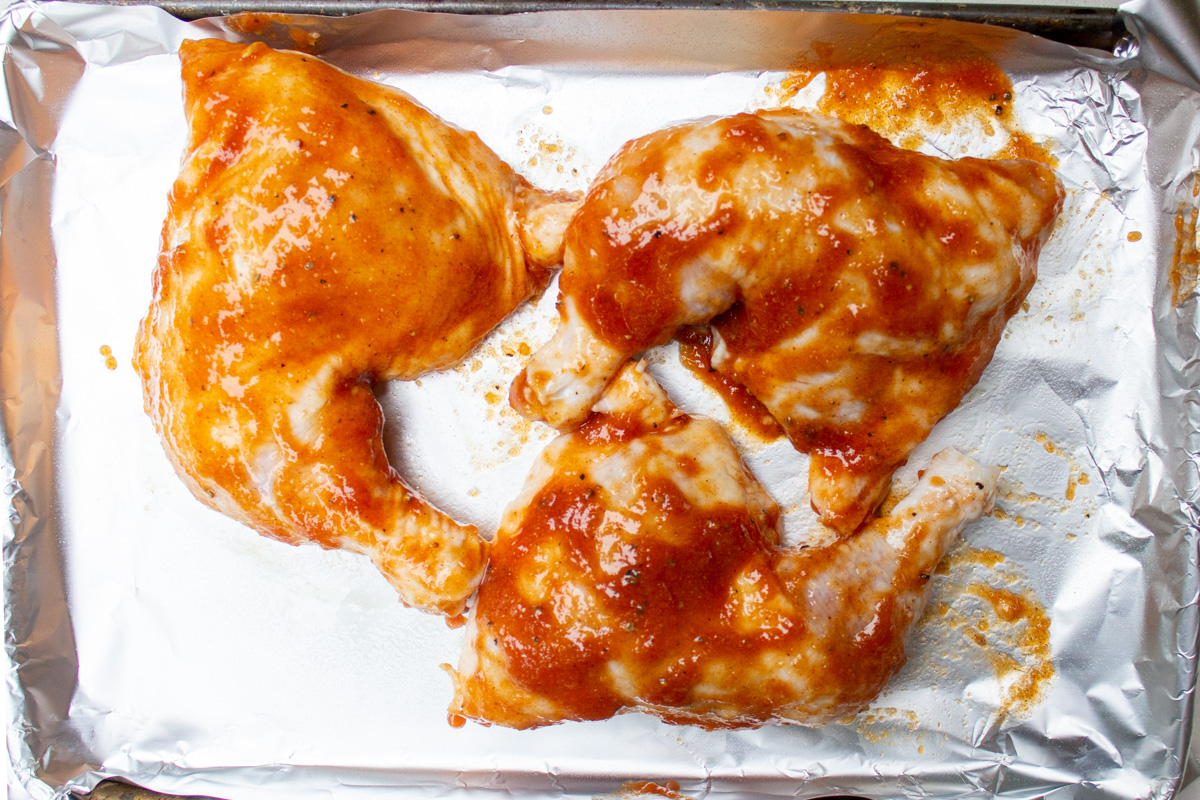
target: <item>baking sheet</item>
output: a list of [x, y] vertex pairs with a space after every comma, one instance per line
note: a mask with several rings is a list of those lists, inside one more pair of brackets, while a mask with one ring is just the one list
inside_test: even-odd
[[[183, 23], [154, 8], [17, 3], [6, 10], [0, 119], [0, 349], [7, 612], [9, 746], [21, 794], [53, 798], [116, 775], [160, 791], [228, 797], [543, 795], [583, 797], [619, 791], [628, 781], [673, 781], [686, 796], [1170, 797], [1182, 771], [1195, 671], [1197, 624], [1198, 364], [1195, 278], [1200, 106], [1187, 35], [1159, 43], [1153, 2], [1126, 14], [1139, 37], [1111, 57], [1004, 30], [853, 15], [734, 11], [610, 11], [463, 17], [390, 11], [345, 18], [240, 18]], [[989, 54], [1011, 75], [1021, 129], [1052, 153], [1069, 195], [1026, 309], [1015, 317], [985, 377], [897, 476], [902, 486], [944, 445], [1005, 466], [998, 512], [969, 528], [941, 574], [903, 670], [871, 708], [843, 724], [724, 732], [670, 726], [638, 715], [524, 732], [445, 723], [451, 685], [438, 663], [456, 663], [462, 633], [400, 604], [365, 559], [268, 541], [198, 504], [173, 474], [141, 405], [141, 387], [129, 363], [134, 333], [147, 304], [167, 190], [177, 170], [185, 136], [176, 50], [182, 39], [215, 36], [313, 48], [341, 68], [403, 88], [443, 117], [478, 134], [540, 187], [580, 189], [623, 141], [678, 120], [779, 104], [817, 103], [822, 79], [796, 94], [782, 88], [814, 43], [860, 43], [884, 29], [913, 37], [950, 37]], [[553, 329], [552, 294], [522, 308], [456, 369], [380, 389], [392, 462], [439, 506], [490, 533], [552, 430], [520, 420], [502, 400], [525, 345], [536, 347]], [[802, 457], [784, 445], [766, 446], [730, 427], [753, 470], [786, 509], [789, 538], [811, 535]], [[728, 419], [722, 405], [678, 367], [670, 346], [650, 354], [654, 372], [684, 409]], [[989, 155], [1004, 148], [1004, 132], [968, 125], [950, 133], [928, 130], [921, 149], [946, 155]], [[986, 592], [1005, 591], [1029, 603], [1030, 613], [1008, 625]]]

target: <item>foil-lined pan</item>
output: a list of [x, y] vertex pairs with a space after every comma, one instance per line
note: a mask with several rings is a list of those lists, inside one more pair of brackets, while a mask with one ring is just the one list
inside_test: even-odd
[[[0, 388], [9, 745], [15, 796], [61, 797], [115, 776], [162, 792], [230, 797], [590, 796], [645, 790], [695, 797], [858, 797], [1170, 798], [1182, 778], [1196, 676], [1200, 504], [1200, 338], [1197, 334], [1197, 215], [1200, 204], [1200, 31], [1192, 4], [1137, 0], [1121, 9], [1130, 36], [1111, 53], [1079, 49], [1014, 31], [946, 21], [783, 11], [577, 11], [471, 16], [384, 11], [342, 18], [247, 14], [187, 23], [154, 8], [17, 2], [0, 23], [4, 93], [0, 105]], [[775, 105], [818, 106], [827, 83], [812, 54], [852, 50], [880, 35], [960, 45], [995, 62], [1011, 77], [1018, 130], [1052, 158], [1068, 192], [1063, 214], [1040, 260], [1040, 278], [980, 382], [896, 476], [901, 491], [936, 450], [949, 445], [1004, 468], [996, 512], [968, 528], [936, 577], [933, 599], [911, 642], [909, 662], [868, 711], [834, 725], [718, 732], [666, 725], [638, 714], [523, 732], [446, 723], [451, 683], [438, 664], [456, 662], [463, 633], [401, 605], [364, 558], [271, 542], [198, 504], [174, 475], [146, 416], [130, 359], [136, 326], [147, 307], [159, 233], [185, 137], [176, 50], [183, 39], [215, 36], [306, 49], [351, 72], [400, 87], [449, 121], [474, 132], [543, 189], [581, 189], [623, 141], [679, 120]], [[503, 398], [526, 353], [554, 330], [554, 285], [546, 296], [521, 308], [460, 365], [414, 382], [381, 386], [391, 461], [438, 506], [490, 533], [552, 430], [517, 418]], [[743, 431], [716, 398], [681, 368], [670, 344], [649, 354], [652, 370], [682, 408], [725, 421], [751, 467], [785, 509], [790, 539], [813, 535], [801, 455]], [[948, 156], [1003, 154], [1013, 131], [969, 119], [951, 129], [905, 128], [911, 146]], [[801, 87], [798, 64], [816, 76]]]

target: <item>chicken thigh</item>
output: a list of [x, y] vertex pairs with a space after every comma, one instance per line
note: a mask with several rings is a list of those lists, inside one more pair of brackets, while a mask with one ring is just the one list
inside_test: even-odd
[[411, 379], [459, 360], [510, 311], [546, 282], [548, 267], [560, 259], [564, 206], [521, 179], [474, 135], [449, 126], [397, 90], [355, 78], [304, 54], [209, 40], [185, 42], [180, 51], [190, 136], [180, 175], [172, 188], [149, 312], [137, 336], [135, 364], [143, 379], [146, 408], [178, 473], [200, 501], [278, 540], [363, 552], [373, 560], [408, 605], [449, 614], [460, 613], [483, 573], [487, 544], [472, 526], [459, 524], [431, 506], [390, 468], [383, 448], [381, 412], [371, 390], [376, 380]]
[[905, 637], [924, 607], [935, 567], [962, 527], [990, 508], [997, 472], [950, 450], [938, 453], [909, 496], [854, 535], [821, 548], [779, 547], [778, 508], [747, 470], [719, 424], [679, 413], [638, 366], [626, 365], [585, 424], [551, 443], [536, 465], [520, 497], [507, 509], [468, 627], [468, 642], [454, 677], [456, 692], [450, 713], [521, 729], [567, 720], [603, 719], [622, 711], [644, 711], [670, 722], [713, 728], [755, 726], [771, 722], [818, 724], [842, 718], [867, 705], [905, 661]]
[[513, 383], [510, 401], [521, 414], [566, 429], [582, 422], [617, 370], [631, 355], [669, 339], [680, 326], [713, 321], [712, 368], [745, 386], [782, 426], [796, 448], [810, 454], [809, 496], [823, 523], [844, 533], [855, 530], [886, 494], [892, 473], [977, 381], [1010, 319], [1035, 281], [1037, 255], [1061, 206], [1062, 191], [1052, 170], [1031, 161], [942, 160], [894, 147], [865, 128], [796, 110], [774, 110], [681, 124], [630, 142], [603, 168], [567, 229], [558, 331]]

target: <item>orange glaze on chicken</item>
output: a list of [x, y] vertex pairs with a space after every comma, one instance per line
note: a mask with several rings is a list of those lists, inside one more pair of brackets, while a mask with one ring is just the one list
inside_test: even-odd
[[888, 516], [874, 521], [853, 537], [824, 548], [779, 548], [778, 509], [750, 474], [717, 423], [683, 415], [639, 368], [628, 364], [580, 429], [553, 442], [535, 467], [522, 494], [507, 510], [468, 629], [468, 644], [455, 677], [456, 695], [451, 714], [521, 728], [567, 720], [602, 719], [624, 710], [646, 711], [667, 721], [716, 728], [791, 721], [814, 725], [843, 717], [868, 704], [903, 663], [905, 637], [927, 599], [930, 575], [961, 527], [984, 512], [991, 502], [996, 472], [949, 450], [938, 455], [917, 487]]
[[211, 40], [184, 42], [181, 55], [190, 138], [180, 176], [172, 189], [150, 310], [138, 334], [135, 365], [143, 378], [146, 407], [178, 472], [198, 499], [267, 535], [291, 543], [309, 542], [368, 554], [409, 605], [450, 614], [460, 613], [483, 573], [487, 544], [472, 527], [459, 524], [425, 502], [388, 465], [381, 437], [383, 419], [370, 387], [376, 381], [413, 378], [457, 361], [517, 305], [545, 283], [548, 267], [559, 260], [563, 208], [519, 177], [474, 135], [449, 126], [397, 90], [355, 78], [303, 54]]
[[562, 428], [578, 425], [627, 357], [670, 338], [680, 326], [712, 321], [715, 337], [711, 364], [763, 403], [799, 450], [811, 454], [810, 496], [824, 523], [845, 533], [856, 529], [887, 492], [892, 473], [977, 381], [1009, 320], [1035, 281], [1036, 257], [1060, 206], [1062, 192], [1051, 169], [1030, 161], [941, 160], [900, 149], [866, 129], [804, 112], [775, 110], [682, 124], [629, 142], [601, 171], [567, 230], [559, 331], [515, 380], [510, 397], [519, 412]]

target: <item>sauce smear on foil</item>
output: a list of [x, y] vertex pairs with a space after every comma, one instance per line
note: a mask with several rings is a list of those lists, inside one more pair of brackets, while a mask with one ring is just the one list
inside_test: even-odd
[[649, 781], [630, 781], [621, 785], [620, 793], [625, 796], [638, 796], [653, 795], [668, 798], [672, 800], [686, 800], [686, 796], [680, 793], [680, 787], [677, 782], [668, 780], [661, 784]]
[[994, 648], [989, 653], [993, 668], [1002, 684], [1001, 709], [1024, 717], [1037, 705], [1054, 671], [1050, 650], [1050, 620], [1044, 608], [1032, 597], [982, 583], [976, 583], [967, 588], [969, 592], [987, 601], [998, 620], [1008, 626], [1016, 654], [1010, 654]]
[[[1042, 700], [1055, 673], [1050, 643], [1050, 617], [1032, 590], [1014, 567], [1006, 568], [1006, 557], [999, 552], [962, 546], [943, 559], [935, 571], [948, 581], [936, 591], [944, 598], [931, 604], [930, 614], [940, 628], [955, 630], [967, 641], [978, 647], [974, 652], [985, 660], [999, 686], [998, 714], [1027, 718]], [[979, 599], [982, 603], [961, 602], [967, 595]]]
[[826, 90], [816, 106], [820, 112], [868, 127], [902, 147], [915, 150], [923, 141], [920, 130], [946, 134], [970, 121], [980, 125], [985, 135], [995, 135], [997, 126], [1008, 134], [1008, 143], [994, 157], [1031, 159], [1054, 166], [1057, 160], [1018, 127], [1013, 107], [1014, 90], [1009, 78], [985, 52], [965, 40], [924, 32], [922, 24], [905, 23], [883, 28], [859, 43], [814, 43], [811, 55], [801, 60], [779, 87], [782, 102], [791, 99], [823, 72], [826, 77]]
[[[1194, 207], [1188, 208], [1185, 204], [1181, 204], [1175, 216], [1176, 241], [1169, 278], [1172, 289], [1172, 302], [1174, 306], [1179, 306], [1195, 292], [1200, 274], [1200, 242], [1197, 238], [1197, 223], [1200, 216], [1200, 208]], [[1200, 187], [1200, 177], [1196, 184]]]

